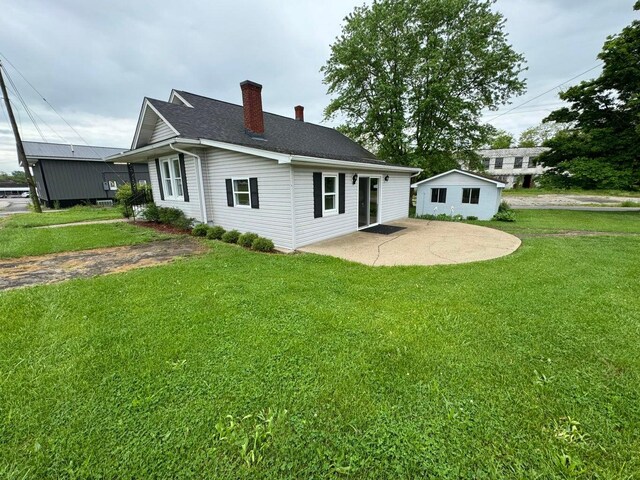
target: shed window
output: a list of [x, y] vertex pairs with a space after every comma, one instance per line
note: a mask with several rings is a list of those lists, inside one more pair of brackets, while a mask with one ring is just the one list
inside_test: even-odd
[[480, 188], [463, 188], [462, 203], [469, 204], [478, 204], [479, 202]]
[[169, 199], [178, 199], [182, 200], [184, 196], [182, 179], [182, 175], [180, 167], [180, 163], [178, 158], [169, 158], [171, 159], [162, 160], [162, 181], [164, 189], [165, 197]]
[[446, 203], [446, 199], [447, 189], [445, 188], [432, 188], [431, 191], [431, 202], [434, 203]]
[[235, 206], [241, 206], [248, 207], [251, 205], [250, 198], [250, 193], [249, 178], [243, 179], [233, 179], [233, 191], [235, 203]]
[[337, 175], [323, 175], [323, 215], [332, 214], [338, 214], [337, 204], [338, 206], [337, 179]]
[[489, 169], [490, 167], [490, 158], [488, 157], [484, 157], [482, 161], [485, 169]]
[[523, 162], [523, 158], [521, 157], [515, 157], [514, 162], [514, 167], [515, 169], [519, 169], [522, 168]]
[[533, 156], [535, 157], [530, 157], [528, 161], [528, 167], [531, 168], [535, 168], [537, 165], [537, 157]]
[[498, 158], [495, 159], [495, 164], [494, 168], [497, 169], [502, 169], [503, 163], [503, 158], [498, 157]]
[[107, 183], [109, 184], [109, 189], [112, 190], [117, 190], [118, 188], [117, 181], [113, 180], [111, 180]]

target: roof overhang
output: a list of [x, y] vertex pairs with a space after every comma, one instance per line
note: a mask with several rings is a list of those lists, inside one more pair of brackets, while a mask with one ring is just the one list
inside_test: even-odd
[[416, 174], [423, 170], [419, 168], [371, 163], [357, 162], [335, 159], [322, 158], [287, 154], [222, 142], [204, 139], [195, 139], [174, 138], [109, 157], [107, 157], [107, 161], [134, 163], [147, 162], [150, 158], [174, 153], [171, 145], [182, 148], [193, 148], [204, 147], [217, 148], [274, 160], [281, 164], [332, 166], [337, 167], [346, 167], [353, 169], [377, 171], [398, 172]]
[[132, 149], [136, 149], [139, 144], [148, 142], [152, 135], [158, 119], [162, 120], [175, 134], [177, 137], [179, 134], [178, 130], [169, 123], [152, 104], [148, 98], [145, 98], [142, 105], [132, 144]]
[[495, 184], [499, 188], [505, 188], [507, 184], [478, 175], [472, 173], [457, 169], [453, 169], [431, 177], [411, 185], [411, 188], [415, 188], [420, 185], [434, 180], [439, 178], [453, 173], [457, 173], [489, 183]]

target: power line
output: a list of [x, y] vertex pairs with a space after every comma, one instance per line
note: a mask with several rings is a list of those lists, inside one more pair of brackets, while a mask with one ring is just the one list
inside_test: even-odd
[[[105, 158], [91, 145], [82, 137], [79, 133], [53, 106], [19, 70], [5, 55], [0, 52], [0, 57], [4, 58], [7, 63], [12, 67], [33, 90], [51, 109], [87, 146], [89, 148], [96, 154], [96, 156], [102, 160]], [[118, 179], [124, 180], [120, 173], [115, 170], [109, 162], [105, 162], [105, 164]], [[49, 127], [58, 137], [62, 138], [50, 125]], [[73, 146], [69, 141], [64, 141], [70, 145]], [[6, 68], [3, 68], [6, 74]], [[14, 89], [17, 90], [14, 85]]]
[[18, 90], [13, 80], [6, 69], [6, 68], [2, 67], [3, 70], [9, 82], [12, 87], [14, 95], [17, 97], [28, 116], [42, 139], [46, 142], [46, 138], [44, 136], [37, 123], [28, 106]]
[[604, 64], [601, 62], [595, 66], [571, 78], [536, 96], [527, 101], [487, 120], [489, 122], [501, 117], [515, 110], [520, 108], [545, 95], [556, 90], [565, 84], [582, 76], [597, 68], [601, 67]]

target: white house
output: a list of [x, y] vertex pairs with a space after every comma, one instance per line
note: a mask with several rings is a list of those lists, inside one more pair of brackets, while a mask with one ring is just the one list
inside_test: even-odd
[[550, 149], [547, 147], [523, 147], [521, 148], [497, 149], [488, 149], [475, 151], [476, 153], [483, 157], [483, 162], [485, 173], [506, 184], [506, 188], [512, 188], [516, 187], [527, 188], [531, 188], [535, 186], [535, 179], [549, 169], [538, 162], [538, 156], [542, 153]]
[[478, 174], [457, 169], [453, 169], [413, 184], [411, 188], [416, 188], [416, 216], [443, 213], [450, 215], [474, 216], [481, 220], [489, 220], [497, 213], [501, 200], [501, 193], [505, 186], [502, 182]]
[[242, 231], [251, 231], [273, 240], [276, 246], [291, 249], [379, 224], [408, 216], [411, 177], [419, 173], [420, 169], [387, 164], [359, 145], [333, 129], [305, 122], [302, 106], [295, 106], [295, 119], [262, 112], [261, 85], [246, 80], [241, 85], [243, 105], [237, 105], [178, 90], [172, 91], [168, 102], [148, 98], [144, 99], [131, 150], [109, 158], [113, 162], [148, 163], [154, 200], [158, 205], [178, 208], [197, 221]]

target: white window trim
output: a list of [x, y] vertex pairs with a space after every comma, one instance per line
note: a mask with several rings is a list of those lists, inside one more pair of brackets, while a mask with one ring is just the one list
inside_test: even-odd
[[[249, 177], [234, 177], [230, 180], [232, 181], [232, 185], [233, 199], [234, 207], [241, 208], [248, 208], [248, 209], [252, 208], [251, 183]], [[246, 192], [240, 191], [236, 191], [235, 186], [235, 181], [241, 181], [246, 179], [248, 187], [248, 191]], [[247, 194], [248, 192], [249, 198], [249, 205], [242, 205], [238, 203], [236, 195], [238, 193]]]
[[[322, 178], [322, 201], [323, 217], [326, 216], [338, 215], [339, 195], [339, 177], [338, 173], [323, 173]], [[335, 192], [329, 193], [325, 192], [325, 179], [330, 177], [335, 178]], [[325, 199], [327, 195], [335, 195], [334, 208], [329, 210], [325, 209]]]
[[[174, 193], [178, 191], [178, 182], [180, 182], [180, 188], [182, 188], [182, 179], [180, 171], [176, 172], [174, 166], [174, 162], [179, 161], [179, 157], [175, 156], [160, 159], [160, 169], [161, 177], [159, 180], [162, 186], [165, 200], [175, 200], [184, 201], [184, 188], [183, 191], [183, 195], [179, 196]], [[169, 195], [166, 189], [166, 180], [170, 180], [172, 187], [173, 195]], [[165, 162], [169, 167], [170, 177], [166, 179], [164, 166]]]

